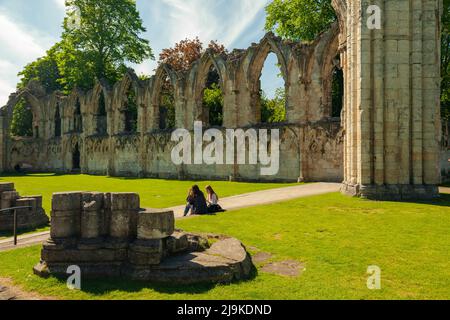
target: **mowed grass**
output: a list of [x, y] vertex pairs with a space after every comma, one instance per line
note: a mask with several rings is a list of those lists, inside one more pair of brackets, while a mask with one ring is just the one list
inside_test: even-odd
[[[0, 253], [0, 277], [11, 278], [24, 289], [45, 295], [66, 299], [294, 299], [450, 299], [450, 196], [446, 195], [440, 200], [430, 203], [406, 203], [374, 202], [345, 197], [339, 194], [329, 194], [265, 206], [244, 209], [213, 216], [198, 217], [177, 222], [177, 226], [190, 231], [219, 233], [237, 237], [247, 246], [252, 254], [260, 251], [273, 254], [272, 261], [295, 260], [305, 265], [306, 269], [299, 277], [293, 278], [263, 273], [261, 264], [257, 265], [257, 274], [252, 280], [228, 285], [206, 286], [158, 286], [121, 280], [82, 281], [82, 291], [69, 291], [64, 282], [53, 278], [42, 279], [33, 275], [32, 268], [40, 259], [40, 247], [35, 247], [9, 252]], [[381, 267], [382, 290], [372, 291], [367, 289], [367, 268], [374, 265]]]
[[135, 192], [139, 194], [141, 199], [141, 206], [151, 208], [165, 208], [184, 204], [189, 189], [193, 184], [198, 184], [202, 190], [209, 184], [213, 186], [215, 190], [221, 197], [225, 197], [252, 192], [288, 186], [293, 184], [271, 183], [244, 183], [220, 181], [179, 181], [148, 179], [120, 178], [100, 176], [78, 175], [36, 174], [22, 175], [0, 176], [0, 182], [14, 182], [16, 190], [23, 196], [28, 195], [43, 195], [43, 207], [49, 215], [51, 208], [51, 200], [52, 194], [56, 192], [77, 191], [122, 192]]

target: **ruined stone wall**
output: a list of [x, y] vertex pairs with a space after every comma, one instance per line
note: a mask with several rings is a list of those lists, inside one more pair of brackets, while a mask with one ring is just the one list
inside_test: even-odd
[[[345, 78], [345, 102], [343, 120], [346, 134], [344, 149], [344, 193], [378, 199], [388, 199], [431, 198], [439, 195], [436, 185], [440, 183], [440, 152], [441, 130], [439, 102], [440, 98], [440, 19], [442, 12], [442, 1], [438, 0], [417, 1], [413, 0], [333, 0], [333, 4], [338, 14], [340, 26], [340, 48]], [[366, 24], [373, 12], [368, 11], [369, 5], [376, 5], [381, 11], [381, 28], [371, 29]]]
[[[49, 220], [42, 206], [42, 196], [29, 196], [21, 197], [14, 187], [14, 183], [0, 183], [0, 209], [7, 209], [15, 207], [31, 207], [28, 209], [16, 209], [17, 221], [17, 229], [29, 229], [44, 226], [48, 224]], [[14, 214], [13, 210], [8, 212], [0, 212], [0, 231], [5, 232], [13, 232], [14, 226]]]
[[[342, 133], [340, 122], [331, 118], [331, 81], [334, 68], [339, 66], [338, 55], [338, 24], [309, 44], [283, 41], [269, 33], [257, 44], [253, 44], [246, 50], [235, 50], [229, 54], [215, 55], [208, 51], [186, 73], [176, 73], [166, 65], [160, 66], [149, 80], [140, 80], [130, 69], [122, 80], [111, 87], [103, 82], [97, 82], [94, 88], [87, 92], [76, 90], [66, 97], [57, 92], [46, 94], [39, 84], [32, 82], [27, 88], [12, 95], [7, 106], [2, 109], [0, 118], [3, 128], [1, 171], [11, 171], [18, 165], [37, 171], [71, 172], [75, 169], [74, 156], [78, 149], [80, 156], [80, 172], [91, 174], [169, 178], [200, 178], [269, 181], [295, 181], [299, 180], [318, 181], [342, 181]], [[261, 123], [260, 88], [260, 76], [266, 58], [271, 51], [277, 55], [285, 82], [287, 121], [273, 127], [280, 130], [281, 144], [280, 148], [281, 160], [279, 173], [275, 176], [260, 176], [260, 165], [191, 165], [175, 166], [171, 160], [171, 151], [175, 144], [171, 139], [171, 130], [160, 130], [159, 99], [163, 80], [168, 76], [173, 86], [176, 109], [176, 128], [193, 129], [195, 121], [203, 121], [208, 128], [208, 117], [202, 105], [202, 99], [208, 73], [212, 66], [217, 70], [224, 99], [223, 113], [224, 119], [223, 128], [271, 128]], [[32, 107], [34, 136], [29, 138], [10, 138], [8, 134], [14, 107], [23, 96]], [[130, 133], [125, 130], [125, 107], [129, 88], [135, 92], [138, 106], [137, 133]], [[101, 94], [104, 98], [107, 115], [103, 122], [99, 121], [99, 107]], [[61, 118], [61, 136], [57, 136], [55, 117], [57, 109]], [[77, 129], [76, 105], [80, 105], [82, 130]], [[100, 125], [104, 125], [107, 131], [101, 130]]]

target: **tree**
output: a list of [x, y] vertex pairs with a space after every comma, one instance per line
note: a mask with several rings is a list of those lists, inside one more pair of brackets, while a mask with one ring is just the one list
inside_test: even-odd
[[47, 92], [57, 91], [63, 89], [61, 85], [58, 81], [61, 77], [58, 66], [56, 52], [57, 48], [54, 47], [48, 51], [46, 56], [38, 59], [35, 61], [25, 66], [25, 68], [18, 74], [21, 78], [20, 82], [18, 83], [17, 88], [20, 89], [24, 88], [30, 81], [35, 80], [41, 83]]
[[24, 98], [21, 98], [14, 108], [12, 118], [10, 131], [10, 135], [16, 137], [33, 137], [33, 127], [32, 129], [33, 115], [30, 106]]
[[328, 28], [337, 18], [334, 10], [331, 4], [331, 0], [275, 0], [266, 6], [266, 22], [265, 27], [266, 31], [273, 31], [283, 38], [293, 40], [311, 41], [315, 39], [317, 35]]
[[[202, 43], [197, 36], [194, 40], [186, 39], [176, 43], [174, 47], [165, 49], [160, 53], [158, 65], [167, 64], [176, 72], [187, 72], [194, 62], [201, 58], [205, 51]], [[220, 79], [217, 72], [210, 72], [206, 81], [203, 93], [203, 106], [209, 110], [211, 125], [221, 125], [223, 120], [223, 116], [221, 111], [223, 107], [222, 91], [218, 84]], [[169, 77], [166, 77], [161, 89], [160, 114], [161, 121], [160, 126], [163, 130], [175, 126], [175, 101], [172, 88]], [[208, 46], [208, 50], [211, 50], [215, 54], [221, 54], [227, 52], [224, 46], [215, 41], [211, 41]]]
[[146, 31], [136, 8], [135, 0], [66, 0], [67, 13], [63, 25], [64, 30], [60, 41], [49, 50], [46, 56], [26, 66], [24, 70], [19, 74], [22, 78], [19, 87], [25, 86], [29, 80], [35, 79], [41, 81], [48, 91], [62, 90], [67, 94], [76, 87], [87, 89], [92, 88], [96, 78], [108, 80], [111, 84], [118, 81], [126, 71], [125, 62], [139, 63], [153, 56], [148, 40], [143, 39], [138, 35]]
[[223, 126], [223, 96], [222, 91], [220, 87], [217, 83], [212, 83], [209, 87], [205, 88], [203, 96], [203, 104], [209, 112], [209, 124], [212, 126]]
[[[86, 81], [94, 78], [105, 79], [115, 82], [121, 77], [126, 69], [125, 62], [140, 63], [146, 59], [154, 57], [148, 40], [139, 37], [139, 34], [146, 31], [134, 0], [66, 0], [67, 15], [64, 21], [63, 44], [63, 56], [73, 63], [62, 64], [62, 73], [70, 87], [77, 85], [85, 85]], [[87, 79], [80, 75], [80, 70], [87, 73]], [[75, 66], [76, 71], [72, 72]]]
[[286, 121], [286, 110], [285, 106], [286, 102], [285, 93], [285, 88], [278, 88], [273, 99], [268, 98], [264, 91], [261, 91], [261, 123], [278, 123]]
[[[183, 40], [178, 43], [176, 43], [174, 47], [162, 50], [162, 51], [159, 57], [159, 64], [166, 64], [170, 66], [173, 70], [178, 71], [187, 71], [196, 60], [200, 59], [203, 53], [205, 52], [203, 48], [203, 44], [198, 37], [192, 40], [188, 39]], [[208, 46], [208, 49], [212, 50], [213, 53], [218, 54], [227, 52], [224, 46], [214, 41], [211, 41]]]

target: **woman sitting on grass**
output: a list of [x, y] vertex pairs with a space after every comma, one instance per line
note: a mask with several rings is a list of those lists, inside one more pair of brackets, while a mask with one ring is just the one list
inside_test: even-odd
[[194, 185], [189, 192], [189, 194], [187, 200], [188, 204], [185, 209], [184, 216], [185, 216], [189, 215], [188, 214], [190, 210], [192, 215], [203, 215], [208, 213], [208, 208], [206, 202], [205, 196], [204, 196], [203, 192], [201, 192], [198, 186]]
[[208, 197], [207, 201], [208, 205], [208, 212], [211, 213], [223, 212], [224, 211], [218, 203], [219, 199], [218, 195], [216, 193], [211, 186], [207, 186], [206, 189], [206, 190]]

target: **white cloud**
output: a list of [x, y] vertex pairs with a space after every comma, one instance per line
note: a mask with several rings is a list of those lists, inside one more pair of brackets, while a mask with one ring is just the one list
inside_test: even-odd
[[[228, 1], [182, 0], [163, 0], [164, 3], [170, 7], [170, 21], [166, 21], [170, 29], [170, 41], [174, 43], [186, 38], [193, 38], [197, 36], [203, 41], [218, 40], [228, 47], [245, 31], [254, 20], [258, 12], [267, 4], [268, 0], [250, 0]], [[224, 12], [228, 8], [233, 9]]]
[[0, 30], [5, 30], [0, 33], [0, 42], [3, 46], [0, 55], [0, 107], [7, 102], [9, 94], [13, 91], [18, 81], [17, 73], [27, 64], [44, 55], [46, 51], [55, 41], [50, 37], [44, 34], [38, 33], [29, 27], [18, 24], [14, 22], [7, 16], [0, 12]]

